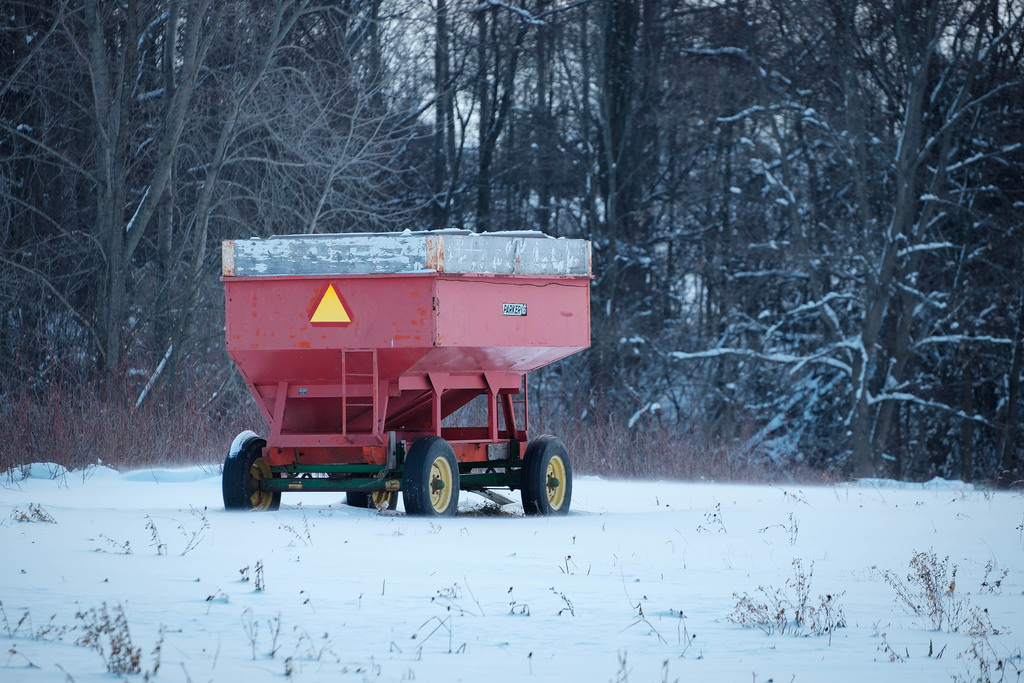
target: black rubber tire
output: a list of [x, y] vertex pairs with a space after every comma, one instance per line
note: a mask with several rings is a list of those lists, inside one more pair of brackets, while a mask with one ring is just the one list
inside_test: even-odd
[[386, 495], [387, 510], [396, 510], [398, 496], [397, 492], [392, 492], [384, 491], [372, 494], [372, 493], [351, 491], [346, 494], [346, 501], [347, 505], [354, 507], [380, 510], [381, 508], [378, 503], [383, 503]]
[[570, 507], [572, 492], [572, 474], [571, 463], [564, 443], [553, 435], [544, 435], [530, 442], [525, 453], [522, 474], [522, 496], [524, 511], [526, 515], [566, 515]]
[[254, 436], [245, 441], [237, 453], [228, 455], [225, 461], [222, 476], [222, 493], [225, 509], [230, 510], [249, 510], [274, 511], [279, 509], [281, 495], [279, 491], [269, 495], [259, 496], [258, 485], [259, 477], [253, 475], [266, 466], [262, 456], [262, 450], [266, 445], [266, 440]]
[[405, 468], [402, 489], [406, 514], [421, 516], [454, 516], [458, 507], [459, 491], [459, 474], [458, 465], [452, 448], [445, 440], [437, 436], [425, 436], [414, 442], [405, 460]]
[[349, 506], [359, 508], [369, 508], [370, 494], [363, 492], [346, 492], [346, 504]]

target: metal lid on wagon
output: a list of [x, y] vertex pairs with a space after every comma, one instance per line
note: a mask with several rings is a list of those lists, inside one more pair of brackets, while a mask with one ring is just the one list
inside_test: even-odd
[[280, 276], [295, 275], [344, 275], [431, 272], [454, 274], [484, 274], [537, 275], [559, 277], [589, 277], [592, 273], [590, 242], [582, 239], [554, 238], [537, 231], [478, 233], [463, 230], [415, 231], [400, 232], [275, 236], [266, 239], [234, 240], [224, 241], [222, 247], [222, 273], [224, 277]]

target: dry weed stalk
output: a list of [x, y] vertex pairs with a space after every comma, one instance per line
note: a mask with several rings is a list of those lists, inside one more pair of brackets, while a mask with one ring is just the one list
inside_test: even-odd
[[810, 587], [813, 574], [813, 562], [809, 570], [805, 571], [801, 559], [793, 559], [794, 577], [787, 580], [784, 589], [759, 587], [753, 596], [746, 593], [742, 595], [732, 594], [738, 600], [733, 612], [726, 617], [728, 621], [750, 628], [759, 628], [769, 635], [774, 633], [798, 635], [828, 635], [830, 644], [834, 630], [846, 627], [845, 615], [839, 601], [845, 592], [832, 593], [818, 596], [816, 602], [810, 598]]
[[[77, 645], [88, 647], [98, 652], [106, 665], [108, 672], [121, 676], [142, 673], [141, 659], [143, 651], [133, 643], [123, 607], [119, 604], [111, 611], [104, 602], [100, 608], [93, 608], [75, 613], [75, 618], [80, 621], [81, 636], [75, 641]], [[163, 628], [154, 650], [155, 662], [154, 667], [150, 673], [155, 674], [159, 667], [159, 659], [162, 648]]]
[[11, 518], [20, 523], [46, 523], [57, 524], [56, 519], [39, 504], [35, 503], [29, 503], [27, 510], [22, 510], [16, 507], [12, 511]]
[[904, 579], [891, 570], [884, 570], [881, 575], [896, 593], [896, 601], [911, 614], [919, 618], [928, 626], [936, 631], [965, 632], [972, 636], [981, 636], [992, 630], [987, 611], [972, 607], [968, 598], [958, 597], [956, 590], [957, 565], [950, 563], [948, 555], [940, 560], [933, 550], [922, 552], [915, 552], [909, 563], [910, 571]]

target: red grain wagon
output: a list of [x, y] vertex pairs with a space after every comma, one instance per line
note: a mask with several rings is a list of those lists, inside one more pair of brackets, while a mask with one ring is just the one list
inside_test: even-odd
[[408, 514], [454, 515], [461, 489], [507, 501], [491, 488], [520, 489], [526, 514], [566, 514], [572, 494], [571, 463], [564, 444], [552, 435], [529, 440], [526, 373], [589, 347], [590, 243], [584, 240], [553, 239], [537, 232], [476, 234], [463, 231], [408, 233], [288, 236], [223, 242], [227, 350], [245, 380], [271, 431], [263, 438], [248, 430], [235, 438], [224, 465], [222, 485], [226, 509], [276, 509], [285, 490], [345, 491], [349, 504], [393, 508], [401, 490]]

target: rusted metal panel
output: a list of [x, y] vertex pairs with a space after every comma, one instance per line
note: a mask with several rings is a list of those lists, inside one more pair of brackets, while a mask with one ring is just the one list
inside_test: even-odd
[[544, 275], [551, 276], [591, 276], [590, 243], [584, 240], [552, 238], [537, 232], [474, 233], [466, 231], [406, 232], [400, 233], [382, 233], [276, 236], [266, 239], [237, 240], [223, 243], [223, 276], [336, 275], [432, 272], [456, 274]]
[[231, 277], [235, 276], [234, 249], [234, 240], [223, 241], [222, 248], [222, 276], [227, 277]]
[[425, 242], [425, 269], [437, 272], [444, 272], [445, 268], [445, 264], [444, 241], [442, 236], [428, 237]]

